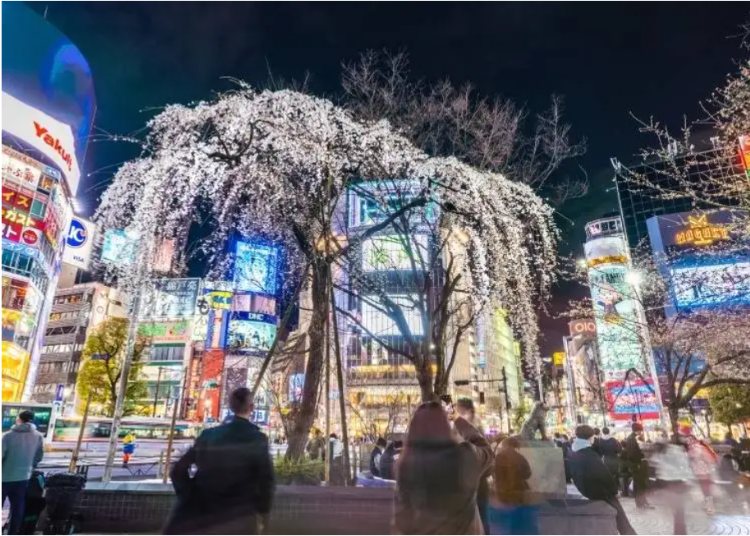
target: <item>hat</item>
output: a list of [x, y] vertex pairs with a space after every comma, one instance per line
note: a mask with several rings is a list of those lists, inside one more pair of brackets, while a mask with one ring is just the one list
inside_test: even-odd
[[679, 427], [679, 434], [684, 435], [692, 435], [692, 427], [690, 424], [682, 423]]

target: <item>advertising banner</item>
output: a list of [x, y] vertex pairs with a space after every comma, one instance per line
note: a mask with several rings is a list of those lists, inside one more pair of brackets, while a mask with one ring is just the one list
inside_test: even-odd
[[233, 352], [254, 354], [267, 352], [270, 348], [276, 336], [277, 328], [275, 324], [246, 320], [236, 319], [229, 320], [229, 334], [228, 332], [229, 345]]
[[105, 232], [101, 255], [102, 262], [124, 265], [129, 265], [135, 262], [138, 248], [137, 242], [139, 237], [138, 234], [130, 231], [117, 229], [108, 229]]
[[161, 279], [154, 281], [152, 285], [143, 292], [140, 314], [141, 319], [165, 319], [190, 318], [195, 315], [200, 279], [196, 278], [184, 278], [180, 279]]
[[139, 324], [138, 329], [139, 335], [152, 339], [157, 342], [181, 342], [187, 340], [190, 334], [190, 321], [186, 320], [181, 321], [161, 322], [143, 322]]
[[569, 331], [571, 336], [576, 336], [580, 335], [586, 338], [596, 338], [596, 324], [594, 319], [577, 319], [569, 322]]
[[239, 241], [236, 243], [234, 273], [234, 281], [236, 289], [273, 295], [277, 292], [277, 280], [278, 248], [250, 242]]
[[639, 368], [641, 364], [642, 350], [637, 308], [637, 302], [633, 297], [634, 288], [626, 281], [627, 265], [607, 265], [589, 270], [589, 279], [602, 367], [606, 379], [619, 379], [625, 371], [631, 368]]
[[80, 171], [78, 161], [75, 152], [75, 141], [71, 127], [28, 105], [3, 91], [2, 96], [3, 124], [2, 130], [26, 142], [48, 158], [58, 166], [65, 176], [72, 196], [76, 195], [80, 181]]
[[86, 219], [74, 215], [71, 221], [63, 255], [63, 262], [83, 270], [88, 270], [89, 268], [96, 227], [94, 223]]
[[211, 281], [205, 280], [203, 284], [201, 294], [197, 300], [196, 313], [193, 321], [192, 340], [198, 342], [204, 342], [207, 348], [223, 346], [222, 341], [215, 345], [211, 342], [214, 338], [214, 328], [218, 320], [219, 330], [223, 331], [221, 326], [232, 307], [233, 299], [233, 283], [225, 281]]
[[607, 399], [610, 408], [609, 415], [613, 420], [655, 420], [660, 418], [660, 407], [651, 379], [644, 382], [640, 380], [626, 382], [620, 381], [612, 381], [606, 382]]

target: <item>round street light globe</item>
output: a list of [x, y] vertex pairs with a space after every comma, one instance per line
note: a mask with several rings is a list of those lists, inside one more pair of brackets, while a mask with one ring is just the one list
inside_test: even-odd
[[628, 283], [633, 286], [638, 286], [642, 281], [642, 276], [640, 272], [631, 270], [627, 272], [625, 278]]

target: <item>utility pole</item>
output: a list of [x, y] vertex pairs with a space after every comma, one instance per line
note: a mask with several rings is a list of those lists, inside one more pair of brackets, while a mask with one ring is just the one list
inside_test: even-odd
[[507, 386], [507, 382], [506, 369], [503, 365], [501, 373], [502, 389], [504, 397], [505, 405], [505, 410], [507, 425], [507, 431], [510, 435], [511, 427], [511, 418], [510, 414], [511, 406]]
[[134, 354], [138, 327], [138, 320], [142, 291], [142, 283], [139, 282], [133, 297], [131, 311], [125, 354], [121, 371], [119, 387], [110, 433], [107, 458], [102, 479], [102, 482], [107, 483], [111, 480], [116, 452], [120, 427], [123, 415], [129, 375]]
[[163, 367], [159, 366], [158, 368], [158, 372], [156, 386], [154, 399], [152, 413], [152, 417], [156, 417], [156, 411], [158, 400], [158, 396], [160, 385], [162, 371]]

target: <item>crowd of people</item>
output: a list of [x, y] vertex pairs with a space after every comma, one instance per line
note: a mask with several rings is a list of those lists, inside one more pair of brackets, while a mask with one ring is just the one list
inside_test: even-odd
[[[394, 530], [401, 534], [538, 534], [537, 511], [539, 500], [528, 485], [534, 470], [522, 451], [526, 441], [519, 436], [507, 436], [491, 442], [481, 431], [471, 400], [461, 400], [454, 404], [441, 401], [426, 402], [415, 410], [405, 437], [376, 440], [368, 459], [371, 477], [395, 482]], [[233, 419], [204, 431], [169, 473], [178, 499], [164, 531], [169, 534], [247, 534], [267, 532], [274, 491], [274, 470], [267, 437], [251, 421], [253, 409], [252, 392], [242, 387], [229, 395]], [[598, 429], [585, 425], [578, 426], [572, 439], [562, 434], [554, 434], [553, 444], [561, 449], [566, 481], [573, 483], [585, 498], [608, 503], [615, 511], [619, 534], [636, 534], [619, 499], [633, 494], [638, 508], [652, 508], [647, 499], [650, 462], [667, 496], [674, 515], [675, 534], [685, 534], [684, 494], [688, 482], [697, 482], [704, 495], [704, 509], [709, 515], [714, 513], [712, 478], [719, 460], [712, 448], [694, 435], [689, 425], [680, 426], [678, 436], [658, 442], [648, 461], [641, 448], [644, 433], [642, 425], [633, 422], [631, 432], [622, 442], [611, 435], [609, 428]], [[30, 473], [43, 456], [41, 435], [33, 429], [33, 415], [26, 411], [19, 414], [17, 425], [3, 437], [3, 501], [9, 497], [11, 508], [9, 534], [16, 534], [23, 514], [23, 498]], [[331, 483], [345, 475], [334, 474], [344, 446], [333, 433], [326, 442], [320, 430], [314, 430], [306, 451], [312, 460], [331, 458]]]

